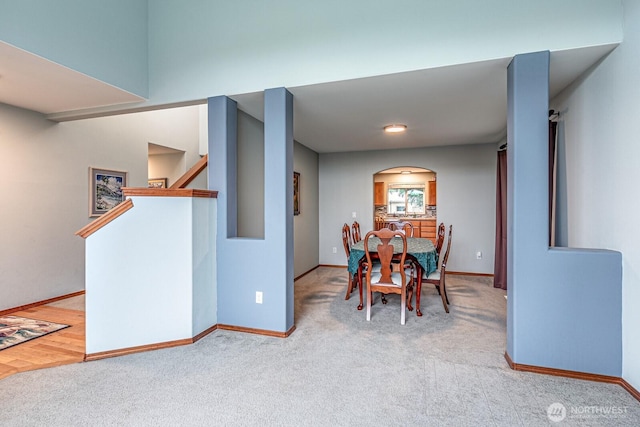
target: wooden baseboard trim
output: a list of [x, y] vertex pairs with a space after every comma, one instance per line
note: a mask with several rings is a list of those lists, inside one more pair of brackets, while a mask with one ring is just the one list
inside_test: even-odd
[[621, 386], [637, 400], [640, 401], [640, 392], [639, 392], [625, 380], [619, 377], [579, 372], [566, 370], [514, 363], [506, 351], [504, 356], [509, 366], [512, 370], [548, 375], [557, 376], [590, 381], [617, 384]]
[[295, 325], [285, 332], [281, 332], [220, 324], [216, 324], [190, 339], [185, 339], [146, 345], [94, 353], [86, 354], [84, 358], [85, 361], [91, 361], [120, 356], [161, 349], [192, 344], [218, 329], [257, 334], [281, 338], [287, 338], [295, 329]]
[[218, 325], [213, 325], [190, 339], [189, 338], [185, 339], [153, 344], [133, 347], [95, 353], [90, 354], [86, 354], [84, 360], [86, 361], [90, 361], [113, 357], [121, 356], [131, 354], [179, 346], [193, 344], [207, 335], [218, 329]]
[[84, 360], [87, 361], [91, 361], [114, 357], [149, 351], [185, 345], [192, 344], [194, 339], [185, 339], [166, 342], [152, 344], [139, 346], [120, 349], [101, 352], [96, 353], [86, 354]]
[[319, 264], [318, 266], [314, 267], [306, 272], [300, 275], [295, 278], [294, 277], [294, 282], [310, 273], [318, 268], [319, 268]]
[[199, 341], [201, 339], [205, 337], [217, 329], [218, 329], [218, 325], [213, 325], [212, 327], [208, 328], [201, 332], [192, 339], [193, 342]]
[[340, 268], [344, 269], [348, 267], [347, 265], [338, 265], [324, 264], [321, 264], [317, 267], [339, 268]]
[[3, 310], [0, 311], [0, 315], [6, 315], [15, 312], [30, 309], [35, 307], [52, 303], [61, 300], [77, 296], [84, 295], [85, 291], [83, 290], [72, 293], [40, 301], [25, 305]]
[[230, 325], [218, 324], [218, 329], [239, 332], [249, 333], [268, 336], [282, 338], [286, 338], [291, 335], [295, 329], [295, 324], [286, 332], [282, 332], [267, 330], [251, 328]]
[[637, 400], [640, 401], [640, 392], [625, 380], [621, 378], [620, 381], [620, 385], [628, 392]]
[[466, 272], [448, 271], [447, 269], [446, 274], [455, 275], [475, 276], [482, 277], [494, 277], [494, 275], [489, 273], [480, 273]]
[[218, 329], [218, 325], [216, 324], [205, 330], [193, 337], [192, 342], [194, 343], [208, 335]]

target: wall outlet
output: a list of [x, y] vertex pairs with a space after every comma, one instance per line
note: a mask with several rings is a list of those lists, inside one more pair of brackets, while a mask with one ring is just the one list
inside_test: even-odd
[[337, 253], [337, 247], [333, 247], [332, 250], [332, 251], [334, 254]]
[[482, 259], [482, 253], [481, 251], [477, 251], [476, 256], [477, 259]]
[[258, 304], [262, 304], [263, 302], [263, 293], [260, 291], [256, 291], [256, 303]]
[[354, 220], [357, 216], [355, 211], [353, 212], [352, 213], [352, 218], [354, 218]]

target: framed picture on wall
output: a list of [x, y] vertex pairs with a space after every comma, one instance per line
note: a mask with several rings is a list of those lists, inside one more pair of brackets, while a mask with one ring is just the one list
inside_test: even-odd
[[148, 188], [167, 188], [168, 180], [167, 178], [155, 178], [153, 179], [149, 179], [148, 182]]
[[293, 182], [293, 205], [294, 215], [300, 215], [300, 173], [294, 171]]
[[89, 167], [89, 217], [95, 217], [104, 214], [124, 200], [122, 188], [127, 186], [127, 179], [128, 173], [123, 171], [101, 169]]

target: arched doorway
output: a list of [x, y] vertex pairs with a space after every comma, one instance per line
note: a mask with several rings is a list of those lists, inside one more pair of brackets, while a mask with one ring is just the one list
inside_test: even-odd
[[435, 243], [437, 214], [437, 186], [436, 173], [431, 170], [419, 167], [399, 166], [380, 171], [373, 175], [374, 185], [374, 201], [373, 212], [375, 229], [384, 228], [390, 221], [400, 221], [411, 222], [414, 226], [414, 230], [419, 230], [419, 237], [431, 238]]

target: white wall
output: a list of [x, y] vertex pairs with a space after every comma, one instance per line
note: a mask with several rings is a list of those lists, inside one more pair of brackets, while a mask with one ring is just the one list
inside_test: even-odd
[[[580, 82], [553, 101], [551, 107], [561, 111], [560, 132], [565, 137], [560, 143], [566, 150], [568, 246], [604, 248], [621, 251], [623, 256], [623, 376], [635, 389], [640, 389], [640, 341], [637, 336], [640, 325], [640, 312], [636, 307], [640, 296], [640, 230], [637, 225], [637, 214], [640, 209], [637, 185], [640, 181], [638, 136], [640, 132], [640, 76], [637, 71], [640, 67], [640, 3], [636, 1], [624, 1], [624, 42]], [[606, 292], [606, 282], [601, 291]]]
[[90, 354], [191, 338], [216, 324], [216, 277], [215, 272], [216, 200], [207, 198], [165, 197], [131, 197], [134, 207], [86, 238], [86, 353]]
[[159, 154], [149, 155], [148, 162], [148, 175], [150, 179], [167, 178], [167, 186], [170, 186], [186, 172], [187, 168], [184, 159], [184, 153], [167, 153], [165, 154]]
[[[355, 210], [363, 234], [373, 228], [373, 175], [381, 170], [398, 166], [409, 166], [422, 167], [433, 171], [437, 174], [438, 188], [438, 221], [453, 225], [453, 241], [448, 269], [465, 272], [493, 274], [495, 227], [496, 143], [462, 146], [347, 153], [319, 154], [319, 188], [320, 206], [319, 229], [319, 250], [320, 264], [346, 265], [346, 258], [342, 248], [341, 231], [343, 224], [353, 222], [352, 214]], [[476, 259], [476, 251], [482, 251], [484, 257], [480, 260]], [[336, 253], [331, 252], [334, 247], [338, 248]]]
[[14, 307], [78, 291], [84, 289], [84, 241], [73, 234], [89, 222], [88, 179], [90, 167], [129, 171], [129, 186], [147, 187], [148, 141], [187, 151], [187, 164], [193, 164], [200, 158], [198, 154], [198, 107], [123, 115], [56, 124], [45, 119], [40, 114], [0, 104], [0, 169], [2, 204], [0, 211], [0, 310]]

